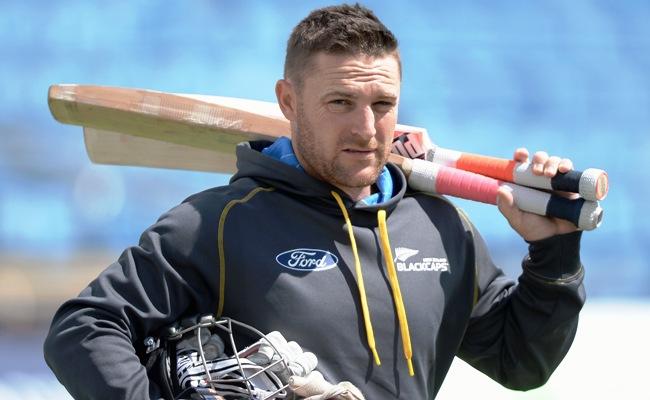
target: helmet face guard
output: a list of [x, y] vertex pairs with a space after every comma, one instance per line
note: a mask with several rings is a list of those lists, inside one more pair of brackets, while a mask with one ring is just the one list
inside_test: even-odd
[[[266, 400], [288, 398], [287, 381], [291, 374], [287, 362], [267, 336], [251, 326], [229, 318], [216, 319], [209, 314], [198, 319], [184, 320], [179, 324], [168, 327], [162, 336], [145, 338], [146, 354], [146, 367], [150, 379], [158, 383], [165, 397], [171, 399], [245, 399]], [[258, 339], [251, 345], [242, 349], [237, 348], [236, 337], [253, 336]]]

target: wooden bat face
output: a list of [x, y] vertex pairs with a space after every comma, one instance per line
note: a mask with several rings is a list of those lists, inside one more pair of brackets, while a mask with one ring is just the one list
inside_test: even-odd
[[[290, 136], [290, 126], [276, 103], [227, 97], [165, 93], [151, 90], [79, 85], [52, 85], [49, 91], [48, 101], [53, 117], [63, 123], [83, 126], [86, 148], [90, 159], [95, 163], [193, 170], [229, 173], [235, 172], [235, 145], [243, 141], [265, 139], [272, 140], [280, 136]], [[430, 143], [425, 129], [398, 124], [395, 135], [403, 135], [406, 131], [418, 136], [418, 140], [411, 139], [412, 143]]]

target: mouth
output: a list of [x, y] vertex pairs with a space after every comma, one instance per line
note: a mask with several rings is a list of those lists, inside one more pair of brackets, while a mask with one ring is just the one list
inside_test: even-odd
[[353, 148], [345, 148], [347, 149], [343, 149], [343, 153], [354, 158], [361, 159], [368, 159], [373, 158], [376, 153], [375, 149]]

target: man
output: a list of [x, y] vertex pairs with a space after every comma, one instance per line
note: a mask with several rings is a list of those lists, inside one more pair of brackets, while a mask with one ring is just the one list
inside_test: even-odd
[[[45, 346], [46, 360], [60, 380], [76, 398], [159, 398], [158, 383], [149, 380], [142, 362], [145, 338], [160, 328], [189, 315], [213, 313], [244, 321], [264, 332], [277, 330], [318, 356], [318, 369], [329, 382], [351, 381], [369, 399], [426, 399], [435, 397], [454, 357], [458, 356], [507, 387], [526, 390], [543, 384], [568, 351], [576, 330], [578, 313], [584, 301], [579, 246], [581, 234], [572, 223], [520, 212], [508, 191], [499, 192], [499, 208], [513, 228], [530, 244], [518, 285], [506, 278], [491, 261], [484, 242], [466, 217], [444, 198], [408, 191], [402, 172], [386, 162], [397, 117], [402, 73], [396, 39], [370, 11], [360, 6], [339, 6], [314, 11], [294, 29], [288, 44], [284, 78], [275, 85], [278, 102], [292, 129], [292, 139], [238, 145], [238, 170], [229, 185], [196, 194], [166, 214], [142, 235], [139, 246], [129, 248], [76, 298], [65, 303], [55, 315]], [[532, 159], [536, 173], [551, 176], [572, 169], [571, 162], [539, 152]], [[514, 159], [527, 160], [526, 149], [518, 149]]]

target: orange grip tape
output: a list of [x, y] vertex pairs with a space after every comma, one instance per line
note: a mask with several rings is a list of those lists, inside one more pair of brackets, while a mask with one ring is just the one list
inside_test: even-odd
[[463, 153], [456, 162], [456, 168], [476, 173], [504, 181], [513, 182], [513, 174], [517, 161], [466, 153]]

